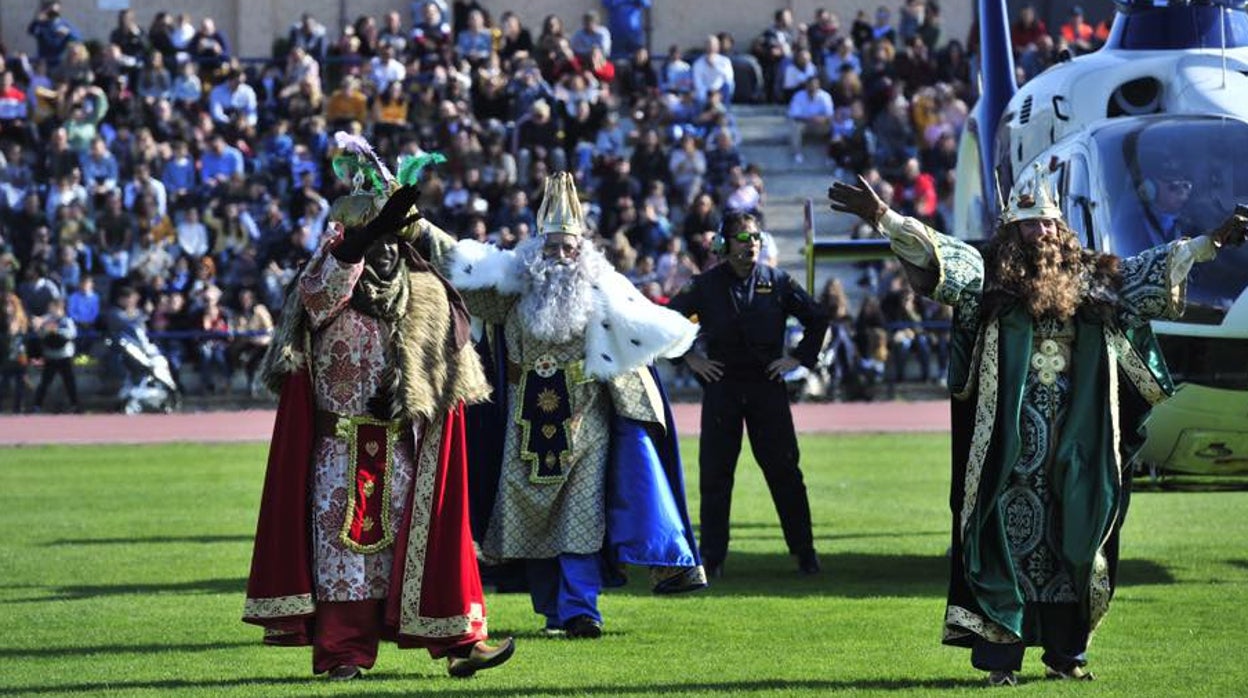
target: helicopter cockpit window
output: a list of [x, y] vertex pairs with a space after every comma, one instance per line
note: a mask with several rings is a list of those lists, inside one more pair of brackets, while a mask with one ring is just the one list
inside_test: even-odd
[[[1231, 119], [1180, 117], [1149, 119], [1107, 128], [1096, 134], [1108, 188], [1106, 200], [1109, 210], [1108, 251], [1125, 257], [1181, 237], [1192, 237], [1210, 230], [1230, 216], [1238, 202], [1248, 203], [1248, 163], [1241, 154], [1248, 151], [1248, 125]], [[1190, 276], [1186, 321], [1218, 323], [1248, 282], [1248, 247], [1222, 249], [1216, 261], [1196, 267]]]
[[1119, 3], [1120, 16], [1107, 42], [1106, 47], [1130, 50], [1168, 50], [1222, 47], [1224, 39], [1226, 48], [1248, 47], [1248, 14], [1244, 11], [1242, 3], [1213, 0], [1205, 3], [1194, 3], [1186, 7], [1160, 7], [1147, 2]]
[[1086, 247], [1094, 247], [1093, 224], [1089, 188], [1087, 161], [1081, 154], [1062, 164], [1061, 191], [1066, 222]]

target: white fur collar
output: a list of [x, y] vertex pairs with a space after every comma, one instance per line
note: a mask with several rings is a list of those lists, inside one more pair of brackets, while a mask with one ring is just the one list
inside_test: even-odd
[[608, 379], [648, 365], [658, 358], [676, 358], [687, 352], [696, 338], [698, 327], [681, 314], [651, 302], [622, 275], [612, 270], [595, 281], [595, 304], [586, 333], [585, 369], [588, 376], [599, 379]]
[[515, 252], [511, 250], [503, 250], [495, 246], [473, 240], [461, 240], [456, 243], [450, 259], [449, 279], [455, 288], [465, 290], [475, 290], [494, 289], [501, 293], [509, 295], [517, 295], [522, 291], [523, 271], [521, 263]]
[[[588, 377], [604, 380], [644, 367], [659, 358], [676, 358], [688, 351], [697, 335], [698, 327], [680, 314], [649, 301], [622, 275], [612, 269], [594, 281], [594, 302], [585, 336], [585, 370]], [[520, 295], [525, 272], [516, 253], [472, 240], [460, 240], [450, 261], [450, 280], [454, 287], [465, 290], [481, 290], [492, 288], [506, 295]]]

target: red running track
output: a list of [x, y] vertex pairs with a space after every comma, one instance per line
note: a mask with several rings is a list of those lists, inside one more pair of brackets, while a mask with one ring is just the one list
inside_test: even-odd
[[[270, 437], [275, 414], [273, 410], [250, 410], [234, 412], [204, 412], [167, 415], [156, 414], [129, 416], [118, 414], [94, 415], [21, 415], [0, 417], [0, 446], [20, 446], [54, 444], [92, 444], [267, 441]], [[909, 402], [898, 401], [869, 403], [800, 403], [793, 406], [794, 422], [799, 433], [937, 432], [949, 429], [949, 412], [947, 400]], [[699, 433], [700, 404], [696, 403], [673, 404], [678, 431], [686, 436]]]

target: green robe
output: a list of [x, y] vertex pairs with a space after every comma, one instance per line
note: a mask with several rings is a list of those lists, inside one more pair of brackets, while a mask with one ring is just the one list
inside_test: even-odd
[[977, 250], [953, 238], [929, 230], [937, 245], [934, 270], [905, 265], [916, 289], [954, 308], [949, 379], [952, 398], [951, 574], [942, 640], [947, 644], [970, 646], [978, 636], [993, 642], [1040, 643], [1036, 629], [1024, 626], [1024, 608], [1030, 603], [1078, 603], [1086, 632], [1091, 633], [1106, 611], [1114, 590], [1118, 534], [1125, 516], [1130, 488], [1130, 459], [1142, 441], [1139, 426], [1149, 407], [1165, 397], [1172, 387], [1147, 322], [1153, 318], [1178, 316], [1182, 305], [1182, 287], [1172, 288], [1168, 279], [1172, 246], [1162, 246], [1122, 260], [1123, 283], [1120, 289], [1092, 288], [1097, 305], [1086, 302], [1069, 321], [1035, 321], [1022, 305], [1007, 300], [985, 313], [983, 261]]

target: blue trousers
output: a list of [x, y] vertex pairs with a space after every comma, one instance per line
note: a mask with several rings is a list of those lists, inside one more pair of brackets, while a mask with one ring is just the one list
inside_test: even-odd
[[[1070, 671], [1073, 667], [1086, 665], [1086, 651], [1088, 643], [1086, 624], [1079, 619], [1078, 605], [1072, 603], [1028, 603], [1025, 609], [1024, 624], [1033, 623], [1039, 627], [1040, 643], [1044, 649], [1042, 660], [1047, 666], [1063, 671]], [[977, 637], [971, 655], [973, 667], [985, 671], [1021, 671], [1025, 645], [1021, 642], [1008, 644], [992, 643]]]
[[597, 599], [602, 586], [599, 554], [564, 553], [554, 558], [526, 559], [526, 570], [534, 611], [545, 616], [547, 629], [560, 629], [577, 616], [588, 616], [601, 624], [602, 618], [597, 606]]

